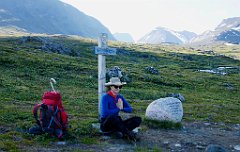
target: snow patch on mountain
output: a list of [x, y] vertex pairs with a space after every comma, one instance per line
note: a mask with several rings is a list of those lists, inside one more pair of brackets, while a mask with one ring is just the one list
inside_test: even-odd
[[139, 38], [138, 43], [144, 43], [155, 44], [166, 43], [181, 44], [186, 43], [195, 36], [196, 36], [196, 34], [192, 32], [186, 31], [182, 31], [180, 32], [176, 31], [163, 27], [157, 27], [148, 33], [140, 39]]
[[240, 43], [240, 17], [232, 17], [234, 18], [229, 18], [225, 19], [212, 31], [207, 31], [198, 36], [191, 41], [192, 44], [196, 43], [201, 44], [213, 43], [218, 42], [225, 42], [229, 43], [238, 44]]

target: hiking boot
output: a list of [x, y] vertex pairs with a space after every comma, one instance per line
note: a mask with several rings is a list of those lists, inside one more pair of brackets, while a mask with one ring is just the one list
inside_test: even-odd
[[60, 129], [56, 129], [54, 133], [55, 133], [55, 135], [59, 140], [63, 140], [63, 131]]
[[28, 133], [36, 135], [40, 135], [45, 133], [44, 132], [40, 126], [35, 126], [31, 127], [28, 131]]
[[129, 141], [130, 140], [136, 142], [137, 140], [136, 134], [134, 132], [130, 131], [128, 131], [126, 135]]

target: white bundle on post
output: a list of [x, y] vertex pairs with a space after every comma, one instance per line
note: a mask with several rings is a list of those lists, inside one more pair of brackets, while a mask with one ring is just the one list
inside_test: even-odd
[[53, 83], [56, 84], [56, 80], [53, 78], [50, 79], [50, 83], [52, 90], [52, 91], [56, 92], [54, 88]]

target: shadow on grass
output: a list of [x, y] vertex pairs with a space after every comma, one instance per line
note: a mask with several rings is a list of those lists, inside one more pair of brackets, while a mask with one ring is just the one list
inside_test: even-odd
[[177, 123], [170, 121], [163, 121], [153, 120], [145, 117], [143, 123], [149, 127], [149, 128], [156, 129], [182, 129], [183, 126], [181, 122], [177, 122]]

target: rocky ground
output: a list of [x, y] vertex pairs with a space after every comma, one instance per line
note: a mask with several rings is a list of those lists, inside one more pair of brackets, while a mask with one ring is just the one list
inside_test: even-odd
[[145, 129], [139, 130], [138, 134], [140, 137], [140, 141], [134, 142], [130, 142], [125, 139], [117, 139], [113, 137], [107, 136], [100, 136], [101, 142], [100, 144], [91, 145], [79, 144], [69, 144], [66, 142], [59, 142], [52, 144], [51, 148], [44, 149], [35, 147], [30, 149], [33, 151], [71, 151], [76, 149], [90, 151], [105, 151], [110, 152], [133, 151], [158, 151], [185, 152], [205, 152], [207, 148], [212, 145], [219, 145], [220, 148], [210, 152], [223, 152], [224, 150], [227, 152], [240, 152], [240, 124], [231, 125], [222, 123], [193, 122], [183, 122], [183, 128], [179, 130], [159, 129]]
[[183, 129], [179, 130], [148, 130], [142, 134], [142, 140], [139, 144], [147, 144], [148, 146], [152, 145], [153, 146], [162, 147], [163, 151], [177, 151], [192, 152], [192, 151], [196, 152], [205, 151], [206, 147], [211, 144], [219, 145], [227, 151], [237, 151], [235, 146], [240, 144], [240, 125], [229, 125], [218, 123], [210, 123], [196, 122], [191, 123], [184, 123]]

